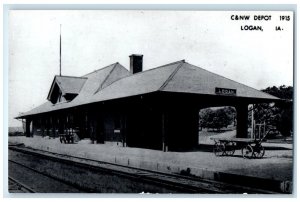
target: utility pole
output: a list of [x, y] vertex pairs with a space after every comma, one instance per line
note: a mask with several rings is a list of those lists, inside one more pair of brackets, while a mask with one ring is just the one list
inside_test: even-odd
[[255, 139], [254, 136], [255, 134], [254, 129], [255, 131], [254, 117], [254, 104], [252, 104], [251, 117], [251, 123], [252, 127], [251, 132], [251, 138], [254, 139]]

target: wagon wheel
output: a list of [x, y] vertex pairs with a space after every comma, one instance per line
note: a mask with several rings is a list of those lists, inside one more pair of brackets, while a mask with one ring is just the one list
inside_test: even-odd
[[253, 149], [253, 153], [254, 157], [258, 158], [262, 158], [264, 156], [265, 152], [264, 147], [260, 144], [256, 145], [255, 145]]
[[253, 150], [252, 146], [248, 144], [249, 145], [247, 145], [242, 148], [242, 154], [244, 158], [250, 158], [248, 159], [252, 158], [253, 154]]
[[214, 146], [213, 151], [216, 156], [220, 156], [224, 154], [225, 152], [225, 145], [223, 143], [217, 142], [216, 142]]
[[233, 142], [228, 142], [225, 146], [225, 154], [229, 156], [233, 156], [235, 152], [235, 143]]

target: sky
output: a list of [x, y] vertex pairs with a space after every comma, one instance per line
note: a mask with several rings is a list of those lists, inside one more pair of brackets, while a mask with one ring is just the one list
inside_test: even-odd
[[[19, 113], [27, 111], [45, 102], [54, 76], [59, 74], [59, 46], [60, 26], [61, 24], [62, 48], [62, 75], [75, 76], [81, 76], [116, 62], [120, 63], [128, 69], [129, 65], [129, 54], [144, 54], [144, 70], [149, 69], [180, 60], [184, 59], [189, 63], [255, 88], [262, 89], [270, 86], [293, 85], [293, 21], [291, 12], [283, 12], [207, 11], [83, 11], [70, 11], [38, 10], [32, 11], [16, 10], [9, 13], [9, 58], [8, 75], [9, 113], [9, 126], [21, 126], [21, 122], [14, 119]], [[251, 25], [261, 26], [263, 31], [240, 30], [242, 25], [243, 29]], [[233, 15], [243, 16], [248, 14], [251, 20], [232, 20]], [[254, 16], [272, 16], [267, 20], [254, 20]], [[290, 16], [290, 21], [280, 20], [279, 16]], [[283, 30], [275, 32], [275, 26], [280, 26]]]

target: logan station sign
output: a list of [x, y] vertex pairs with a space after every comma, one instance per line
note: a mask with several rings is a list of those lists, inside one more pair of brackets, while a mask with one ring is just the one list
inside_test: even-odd
[[236, 96], [236, 91], [238, 90], [234, 89], [220, 88], [216, 87], [215, 89], [215, 93], [221, 95], [232, 95]]

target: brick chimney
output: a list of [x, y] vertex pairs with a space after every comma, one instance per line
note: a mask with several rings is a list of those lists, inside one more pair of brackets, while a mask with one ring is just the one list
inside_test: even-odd
[[143, 71], [143, 55], [133, 54], [129, 56], [130, 58], [130, 72], [133, 74]]

